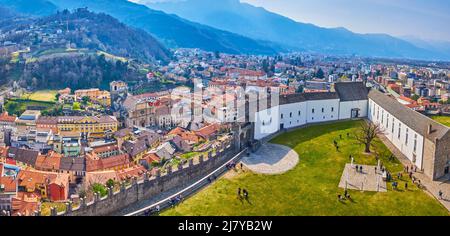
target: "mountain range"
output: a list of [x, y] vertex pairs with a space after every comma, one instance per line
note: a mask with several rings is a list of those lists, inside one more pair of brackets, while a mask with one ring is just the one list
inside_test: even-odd
[[344, 28], [325, 28], [310, 24], [305, 24], [255, 6], [235, 0], [189, 0], [167, 1], [152, 3], [147, 0], [133, 0], [133, 2], [126, 0], [27, 0], [33, 7], [24, 9], [23, 0], [0, 0], [0, 4], [11, 2], [13, 9], [26, 14], [41, 15], [58, 10], [79, 8], [86, 7], [92, 11], [105, 13], [132, 27], [139, 28], [149, 33], [155, 37], [167, 47], [172, 48], [198, 48], [209, 51], [216, 51], [234, 54], [246, 54], [273, 55], [281, 52], [298, 51], [337, 55], [352, 55], [368, 57], [405, 58], [414, 59], [441, 60], [450, 60], [450, 52], [439, 47], [415, 41], [396, 38], [386, 34], [360, 34], [352, 32]]
[[[6, 33], [4, 37], [0, 39], [0, 45], [3, 42], [13, 42], [23, 48], [28, 47], [32, 48], [31, 55], [38, 57], [43, 52], [60, 51], [68, 46], [78, 49], [86, 49], [91, 52], [102, 51], [113, 55], [145, 62], [150, 62], [156, 60], [167, 62], [170, 60], [171, 54], [165, 47], [149, 34], [142, 30], [129, 27], [110, 16], [103, 13], [94, 13], [84, 9], [78, 9], [72, 12], [65, 10], [47, 16], [37, 17], [28, 17], [22, 14], [18, 15], [11, 10], [0, 5], [0, 10], [10, 14], [0, 20], [0, 30]], [[53, 39], [49, 42], [46, 38], [49, 33]]]
[[189, 0], [165, 1], [137, 0], [141, 3], [145, 4], [151, 8], [178, 15], [189, 20], [256, 39], [270, 41], [280, 44], [294, 51], [301, 50], [329, 54], [366, 56], [423, 59], [450, 59], [450, 53], [425, 45], [420, 45], [385, 34], [360, 34], [354, 33], [344, 28], [325, 28], [298, 22], [284, 16], [267, 11], [263, 8], [240, 2], [240, 0]]
[[269, 46], [269, 43], [257, 41], [243, 36], [196, 23], [186, 20], [174, 15], [170, 15], [163, 12], [150, 9], [143, 5], [133, 3], [126, 0], [50, 0], [60, 8], [72, 8], [87, 7], [93, 11], [106, 13], [133, 27], [140, 28], [150, 33], [156, 37], [169, 47], [199, 48], [210, 51], [217, 51], [235, 54], [275, 54], [276, 50]]
[[58, 7], [52, 3], [46, 0], [0, 0], [0, 5], [8, 7], [8, 8], [14, 10], [12, 11], [23, 13], [21, 14], [40, 16], [49, 15], [54, 13], [57, 11]]

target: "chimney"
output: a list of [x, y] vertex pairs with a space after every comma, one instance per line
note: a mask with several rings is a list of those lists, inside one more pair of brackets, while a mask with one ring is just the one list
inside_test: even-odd
[[428, 129], [428, 134], [431, 134], [433, 130], [432, 129], [432, 124], [429, 124]]

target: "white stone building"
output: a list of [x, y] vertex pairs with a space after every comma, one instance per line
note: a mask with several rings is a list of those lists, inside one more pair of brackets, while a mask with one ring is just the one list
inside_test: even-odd
[[335, 88], [336, 92], [308, 93], [300, 94], [296, 94], [281, 96], [279, 104], [265, 109], [258, 109], [255, 118], [254, 138], [260, 140], [283, 129], [289, 129], [299, 127], [307, 124], [325, 122], [355, 118], [367, 117], [367, 98], [368, 90], [363, 83], [336, 83]]
[[420, 170], [433, 179], [437, 179], [449, 174], [450, 158], [450, 129], [443, 125], [417, 112], [408, 108], [401, 104], [395, 99], [375, 90], [371, 90], [369, 94], [369, 109], [368, 119], [375, 123], [380, 125], [387, 139], [392, 143]]

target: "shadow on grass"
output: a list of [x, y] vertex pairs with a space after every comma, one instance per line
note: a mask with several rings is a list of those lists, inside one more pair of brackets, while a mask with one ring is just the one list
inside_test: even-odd
[[[307, 127], [304, 127], [290, 131], [272, 139], [270, 142], [271, 143], [286, 145], [286, 143], [292, 148], [295, 148], [296, 145], [290, 145], [291, 142], [297, 144], [305, 142], [314, 139], [332, 132], [342, 131], [357, 127], [357, 125], [355, 125], [355, 121], [342, 121], [329, 124], [331, 123], [323, 124], [314, 124]], [[304, 135], [296, 135], [299, 129], [303, 129], [305, 131]], [[286, 140], [290, 140], [287, 143]], [[362, 122], [361, 120], [357, 122]]]

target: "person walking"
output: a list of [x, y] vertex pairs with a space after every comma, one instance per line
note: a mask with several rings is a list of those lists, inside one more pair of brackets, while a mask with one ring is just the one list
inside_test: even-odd
[[441, 201], [442, 199], [443, 201], [443, 193], [440, 189], [438, 194]]
[[238, 188], [238, 189], [237, 193], [239, 198], [241, 197], [241, 188]]
[[409, 189], [408, 188], [408, 183], [406, 181], [405, 186], [405, 190]]

